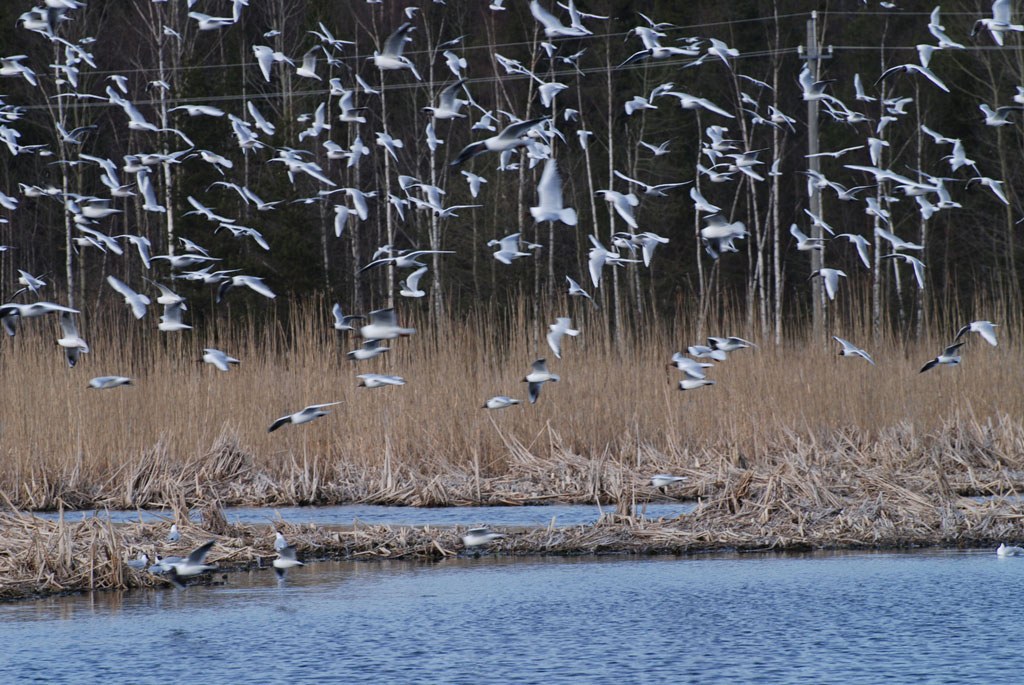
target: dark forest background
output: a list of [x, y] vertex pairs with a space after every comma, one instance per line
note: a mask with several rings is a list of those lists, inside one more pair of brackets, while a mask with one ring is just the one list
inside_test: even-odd
[[[918, 61], [917, 44], [936, 44], [927, 27], [932, 6], [899, 2], [897, 9], [865, 2], [721, 2], [579, 1], [579, 10], [609, 18], [583, 20], [592, 36], [555, 39], [551, 58], [540, 44], [546, 40], [526, 1], [510, 0], [497, 12], [484, 0], [436, 2], [251, 0], [236, 23], [218, 30], [200, 31], [184, 0], [91, 0], [59, 22], [55, 34], [78, 50], [21, 27], [19, 17], [35, 5], [13, 0], [0, 4], [0, 55], [26, 55], [39, 85], [17, 76], [0, 78], [2, 127], [19, 132], [19, 154], [1, 145], [0, 189], [17, 203], [0, 209], [0, 244], [13, 247], [0, 254], [0, 302], [17, 290], [17, 268], [46, 278], [41, 298], [86, 308], [119, 301], [103, 280], [109, 273], [144, 291], [144, 276], [170, 283], [166, 264], [146, 270], [130, 244], [121, 256], [73, 244], [80, 233], [66, 210], [65, 193], [110, 197], [95, 163], [80, 161], [82, 153], [123, 164], [125, 154], [184, 152], [175, 161], [152, 164], [150, 174], [165, 212], [145, 211], [139, 196], [113, 199], [118, 213], [93, 226], [106, 234], [147, 236], [156, 255], [181, 250], [178, 235], [193, 240], [224, 260], [218, 265], [264, 278], [280, 301], [315, 294], [357, 313], [388, 305], [402, 276], [385, 269], [357, 272], [390, 237], [397, 248], [455, 250], [455, 254], [429, 258], [428, 297], [399, 304], [432, 317], [563, 297], [568, 274], [593, 293], [612, 328], [675, 317], [745, 320], [753, 332], [778, 339], [806, 331], [812, 310], [811, 259], [788, 234], [792, 222], [808, 233], [808, 108], [796, 79], [805, 61], [810, 12], [816, 9], [821, 78], [832, 80], [827, 91], [867, 120], [851, 124], [820, 111], [820, 151], [864, 145], [870, 135], [886, 140], [882, 165], [908, 177], [943, 176], [955, 206], [924, 217], [918, 204], [888, 184], [847, 202], [824, 190], [821, 216], [838, 231], [862, 235], [885, 253], [863, 199], [877, 196], [891, 215], [891, 232], [925, 247], [926, 287], [918, 288], [911, 268], [899, 260], [876, 260], [866, 269], [847, 240], [829, 241], [823, 263], [849, 275], [827, 313], [830, 322], [851, 321], [913, 337], [934, 321], [984, 315], [988, 306], [1015, 320], [1020, 310], [1022, 136], [1019, 112], [1007, 127], [986, 126], [978, 104], [1012, 105], [1024, 78], [1023, 33], [1009, 33], [1002, 48], [984, 31], [972, 37], [975, 20], [992, 14], [989, 2], [943, 3], [941, 21], [947, 35], [965, 48], [936, 50], [929, 66], [952, 92], [943, 92], [922, 76], [902, 74], [874, 83], [885, 68]], [[448, 50], [465, 59], [466, 87], [476, 103], [507, 125], [502, 109], [524, 119], [549, 115], [565, 140], [553, 141], [567, 203], [579, 213], [578, 226], [535, 224], [529, 213], [542, 167], [517, 154], [515, 170], [499, 171], [497, 154], [481, 156], [459, 168], [448, 165], [464, 145], [494, 134], [472, 128], [483, 112], [467, 106], [465, 118], [433, 122], [443, 145], [431, 154], [424, 134], [438, 91], [456, 80], [443, 53]], [[697, 180], [704, 196], [751, 232], [735, 252], [713, 261], [698, 244], [699, 221], [686, 185], [654, 198], [638, 193], [637, 228], [667, 237], [650, 263], [607, 270], [600, 289], [593, 289], [586, 270], [591, 233], [610, 247], [612, 233], [629, 230], [594, 190], [631, 190], [612, 170], [651, 184]], [[759, 150], [761, 182], [737, 174], [733, 182], [712, 183], [696, 174], [706, 127], [726, 126], [740, 149]], [[629, 30], [646, 23], [639, 13], [664, 23], [665, 46], [697, 38], [703, 55], [713, 37], [740, 51], [733, 59], [682, 57], [615, 68], [642, 45]], [[274, 135], [258, 134], [266, 147], [242, 154], [227, 118], [192, 117], [175, 106], [207, 103], [249, 121], [248, 100], [277, 126]], [[443, 205], [482, 204], [445, 218], [408, 206], [403, 221], [385, 199], [405, 197], [399, 174], [444, 189]], [[368, 58], [407, 19], [416, 27], [405, 51], [424, 79], [418, 81], [407, 71], [380, 72]], [[627, 116], [623, 104], [669, 81], [679, 91], [706, 98], [736, 117], [682, 109], [674, 97], [658, 97], [654, 108]], [[128, 130], [126, 113], [106, 97], [114, 75], [127, 77], [127, 98], [155, 125], [180, 129], [195, 143], [194, 150], [175, 134]], [[321, 46], [317, 81], [276, 63], [270, 83], [260, 72], [251, 46], [266, 45], [300, 63], [306, 51]], [[843, 165], [870, 165], [866, 148], [821, 161], [822, 174], [844, 186], [875, 185], [872, 177]], [[350, 218], [340, 239], [335, 236], [335, 204], [352, 203], [343, 191], [323, 198], [317, 192], [349, 187], [375, 193], [366, 220]], [[544, 248], [508, 266], [495, 262], [485, 242], [517, 231]], [[265, 236], [269, 252], [190, 212], [189, 196]], [[336, 187], [300, 174], [290, 181], [284, 165], [270, 162], [282, 147], [304, 150]], [[216, 315], [210, 286], [175, 280], [174, 287], [190, 298], [191, 323]], [[364, 124], [343, 123], [328, 83], [336, 77], [366, 111]], [[977, 167], [952, 170], [945, 158], [953, 149], [922, 133], [922, 124], [960, 142]], [[371, 152], [355, 166], [328, 157], [327, 139], [348, 150], [358, 135]], [[242, 184], [276, 207], [263, 212], [215, 180]], [[299, 140], [319, 104], [325, 103], [331, 129]], [[538, 79], [567, 85], [549, 111], [539, 102]], [[796, 119], [794, 130], [755, 123], [771, 106]], [[257, 315], [273, 303], [248, 291], [231, 298]], [[200, 0], [191, 11], [231, 17], [232, 3]], [[381, 130], [405, 143], [394, 161], [374, 141]], [[234, 162], [223, 174], [193, 152], [211, 150]], [[474, 201], [461, 169], [483, 175], [488, 181]], [[1001, 179], [1009, 205], [970, 178]], [[312, 33], [322, 26], [352, 45], [328, 46]], [[903, 114], [888, 114], [884, 99], [912, 97]], [[56, 123], [68, 131], [86, 126], [80, 145], [61, 139]], [[537, 79], [505, 70], [498, 55], [534, 71]], [[670, 153], [656, 157], [638, 143], [668, 141]], [[859, 74], [873, 103], [855, 98], [854, 74]], [[20, 184], [59, 191], [33, 198]], [[568, 12], [545, 0], [541, 3], [568, 24]], [[586, 151], [577, 142], [580, 128], [593, 133]], [[356, 75], [382, 94], [366, 93]], [[881, 116], [893, 119], [878, 133]], [[779, 176], [766, 174], [777, 160]]]

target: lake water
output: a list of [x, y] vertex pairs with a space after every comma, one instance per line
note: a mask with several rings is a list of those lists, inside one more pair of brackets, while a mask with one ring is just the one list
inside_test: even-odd
[[85, 595], [0, 605], [0, 682], [81, 683], [240, 683], [364, 682], [369, 683], [880, 683], [990, 683], [1016, 680], [1024, 639], [1016, 594], [1024, 581], [1024, 558], [997, 558], [993, 550], [798, 555], [715, 555], [674, 558], [459, 558], [431, 564], [404, 562], [324, 562], [297, 569], [280, 586], [269, 571], [230, 575], [226, 585]]
[[[229, 523], [268, 524], [279, 520], [294, 524], [350, 525], [357, 521], [364, 524], [384, 524], [402, 526], [448, 525], [547, 526], [554, 520], [556, 526], [592, 524], [599, 519], [601, 512], [615, 512], [615, 506], [552, 504], [548, 505], [428, 508], [370, 505], [350, 505], [315, 507], [230, 507], [224, 509], [224, 514]], [[89, 510], [64, 512], [65, 520], [72, 521], [95, 515], [117, 522], [142, 522], [173, 521], [173, 512], [156, 510], [122, 511]], [[672, 518], [692, 512], [697, 505], [693, 502], [643, 504], [637, 507], [637, 514], [651, 519]], [[41, 512], [34, 515], [50, 519], [57, 519], [57, 512]], [[190, 517], [197, 521], [200, 515], [198, 511], [192, 511]]]

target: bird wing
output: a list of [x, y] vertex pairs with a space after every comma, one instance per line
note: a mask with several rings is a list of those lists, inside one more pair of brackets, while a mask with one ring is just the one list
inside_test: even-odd
[[191, 552], [187, 558], [187, 563], [192, 564], [201, 564], [209, 551], [215, 543], [215, 540], [211, 540], [198, 548]]
[[561, 178], [557, 168], [557, 164], [554, 159], [549, 159], [545, 165], [541, 178], [538, 184], [538, 196], [540, 206], [547, 208], [555, 208], [562, 207], [563, 203]]
[[71, 313], [67, 312], [62, 312], [60, 316], [60, 324], [64, 337], [71, 338], [75, 338], [79, 337], [78, 329]]
[[413, 29], [413, 24], [410, 22], [405, 22], [398, 27], [385, 41], [383, 48], [383, 54], [395, 57], [400, 57], [403, 51], [404, 46], [408, 39], [408, 35]]
[[418, 285], [423, 275], [427, 272], [428, 268], [427, 266], [423, 266], [407, 276], [406, 280], [406, 284], [409, 290], [413, 291], [418, 290]]

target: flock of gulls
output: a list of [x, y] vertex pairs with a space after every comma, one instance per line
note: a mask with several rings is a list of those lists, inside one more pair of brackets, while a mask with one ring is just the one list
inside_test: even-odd
[[[86, 4], [81, 0], [44, 0], [43, 5], [21, 14], [18, 27], [51, 42], [62, 97], [104, 102], [141, 145], [164, 140], [181, 145], [174, 153], [139, 150], [118, 162], [86, 152], [91, 127], [69, 130], [54, 120], [55, 133], [73, 158], [58, 161], [94, 175], [104, 194], [86, 195], [20, 182], [21, 198], [0, 190], [0, 206], [14, 213], [23, 200], [59, 202], [73, 222], [75, 247], [128, 259], [136, 253], [147, 276], [132, 283], [107, 275], [108, 297], [122, 299], [133, 318], [143, 321], [155, 303], [163, 308], [156, 329], [168, 335], [188, 330], [188, 300], [176, 292], [175, 280], [213, 287], [218, 304], [240, 288], [272, 300], [277, 294], [262, 278], [232, 270], [195, 240], [182, 237], [163, 254], [152, 254], [154, 244], [142, 234], [108, 234], [103, 223], [125, 212], [114, 205], [136, 202], [144, 212], [162, 215], [174, 198], [158, 196], [160, 166], [210, 164], [223, 178], [208, 189], [234, 193], [258, 212], [272, 211], [286, 199], [266, 201], [232, 174], [235, 164], [223, 152], [197, 148], [183, 129], [157, 123], [132, 101], [133, 76], [109, 75], [102, 94], [79, 91], [80, 71], [98, 66], [89, 48], [94, 39], [67, 40], [61, 30]], [[487, 168], [510, 173], [523, 165], [543, 167], [529, 213], [535, 222], [577, 226], [577, 211], [566, 203], [556, 152], [589, 146], [593, 133], [578, 126], [568, 137], [561, 128], [580, 120], [577, 109], [553, 109], [560, 93], [572, 87], [496, 53], [495, 60], [509, 74], [533, 80], [544, 115], [523, 119], [510, 112], [484, 109], [473, 97], [460, 37], [444, 44], [444, 63], [454, 76], [431, 107], [425, 142], [432, 153], [445, 143], [437, 138], [435, 121], [465, 122], [475, 140], [449, 159], [475, 201], [485, 192]], [[869, 128], [863, 144], [818, 156], [835, 160], [865, 150], [868, 162], [843, 166], [873, 181], [863, 185], [844, 185], [818, 172], [807, 172], [808, 191], [832, 192], [842, 202], [861, 202], [890, 258], [911, 268], [919, 287], [925, 287], [924, 247], [895, 234], [886, 205], [910, 197], [925, 218], [960, 206], [949, 191], [953, 182], [984, 185], [998, 202], [1009, 204], [1002, 181], [983, 175], [960, 141], [920, 126], [935, 145], [948, 146], [949, 176], [921, 171], [911, 176], [883, 165], [885, 127], [906, 114], [911, 97], [897, 96], [879, 103], [884, 115], [876, 122], [839, 96], [840, 84], [815, 78], [807, 67], [792, 76], [805, 101], [818, 100], [832, 121]], [[385, 203], [403, 220], [407, 211], [422, 211], [443, 220], [472, 205], [444, 205], [447, 190], [412, 176], [398, 174], [398, 188], [341, 188], [305, 149], [271, 146], [274, 124], [251, 98], [229, 111], [213, 104], [189, 103], [171, 108], [179, 121], [224, 129], [225, 139], [244, 153], [281, 166], [293, 184], [298, 176], [313, 180], [322, 187], [318, 195], [294, 201], [332, 203], [335, 235], [341, 239], [350, 223], [368, 219], [371, 202]], [[641, 116], [670, 102], [718, 121], [704, 129], [695, 172], [709, 187], [738, 182], [758, 183], [779, 172], [779, 159], [766, 166], [725, 124], [745, 116], [751, 124], [794, 133], [797, 119], [773, 106], [761, 109], [759, 95], [773, 87], [748, 75], [737, 74], [745, 88], [736, 111], [666, 82], [620, 103], [627, 116]], [[328, 98], [299, 121], [308, 124], [296, 141], [323, 145], [327, 157], [353, 168], [371, 154], [385, 155], [398, 164], [406, 144], [385, 130], [371, 132], [363, 103], [382, 94], [353, 69], [330, 81]], [[568, 295], [597, 304], [583, 282], [599, 290], [606, 267], [651, 265], [657, 247], [671, 239], [641, 228], [635, 214], [642, 198], [661, 198], [692, 182], [648, 182], [615, 170], [608, 182], [625, 184], [596, 191], [628, 229], [610, 235], [610, 247], [591, 234], [586, 275], [565, 274]], [[712, 64], [733, 74], [741, 52], [717, 38], [670, 37], [675, 27], [640, 14], [630, 33], [639, 48], [617, 68], [663, 64], [688, 69]], [[58, 314], [61, 346], [67, 365], [74, 368], [91, 348], [78, 328], [77, 309], [43, 299], [50, 284], [27, 264], [18, 269], [20, 291], [0, 308], [0, 322], [8, 336], [15, 336], [22, 321]], [[549, 60], [578, 69], [594, 24], [608, 19], [580, 11], [573, 2], [530, 1], [529, 9], [545, 39], [540, 46]], [[350, 42], [337, 38], [321, 23], [307, 51], [294, 58], [261, 44], [251, 44], [252, 62], [269, 84], [287, 68], [294, 78], [324, 81], [317, 68], [324, 62], [341, 65]], [[365, 316], [346, 314], [337, 303], [333, 308], [334, 329], [361, 338], [348, 356], [355, 364], [387, 354], [393, 341], [416, 333], [400, 324], [395, 308], [378, 309]], [[757, 346], [737, 336], [722, 336], [673, 355], [669, 364], [680, 372], [679, 390], [689, 391], [715, 384], [706, 373], [733, 352]], [[890, 67], [875, 80], [920, 79], [923, 86], [950, 92], [932, 61], [936, 54], [966, 47], [947, 34], [936, 6], [926, 27], [934, 41], [917, 45], [918, 61]], [[743, 221], [733, 221], [694, 184], [688, 192], [705, 224], [698, 234], [710, 260], [740, 251], [735, 242], [749, 237]], [[384, 267], [404, 272], [398, 296], [415, 299], [426, 295], [420, 283], [430, 267], [424, 260], [454, 253], [443, 249], [406, 249], [383, 244], [359, 272]], [[383, 80], [402, 73], [421, 81], [421, 68], [403, 50], [415, 40], [417, 7], [408, 7], [406, 18], [368, 59]], [[831, 238], [810, 238], [797, 221], [789, 228], [797, 252], [824, 251], [829, 244], [848, 244], [869, 270], [871, 239], [858, 233], [836, 233], [823, 217], [805, 209], [811, 223]], [[214, 201], [189, 195], [190, 214], [211, 223], [212, 230], [270, 251], [261, 232], [210, 206]], [[47, 145], [22, 145], [18, 124], [28, 110], [0, 100], [0, 140], [13, 155], [54, 155]], [[990, 16], [978, 18], [972, 38], [1002, 44], [1024, 27], [1012, 22], [1010, 0], [995, 0]], [[220, 16], [197, 11], [198, 0], [169, 0], [188, 3], [188, 17], [202, 33], [229, 30], [247, 9], [250, 0], [224, 0], [231, 13]], [[979, 320], [962, 327], [951, 344], [920, 370], [959, 363], [967, 334], [974, 333], [996, 346], [995, 323]], [[183, 558], [160, 558], [152, 568], [180, 580], [209, 569], [204, 561], [210, 542]], [[488, 243], [496, 262], [506, 266], [543, 248], [514, 233]], [[545, 358], [537, 358], [523, 379], [529, 404], [538, 402], [544, 383], [560, 381]], [[273, 420], [267, 431], [305, 424], [328, 414], [338, 402], [314, 404]], [[1024, 85], [1009, 106], [978, 105], [987, 127], [1007, 126], [1024, 106]], [[0, 78], [22, 79], [35, 88], [40, 77], [24, 55], [0, 56]], [[561, 360], [563, 341], [580, 335], [569, 316], [556, 318], [545, 338], [554, 358]], [[839, 297], [844, 270], [824, 266], [810, 275], [821, 279], [829, 301]], [[224, 350], [205, 348], [200, 359], [223, 373], [242, 362]], [[404, 386], [401, 375], [357, 374], [360, 388]], [[134, 383], [127, 375], [105, 375], [90, 379], [89, 387], [105, 391]], [[354, 128], [355, 136], [347, 148], [328, 138], [333, 120]], [[300, 565], [294, 550], [279, 537], [277, 571]], [[499, 393], [481, 405], [494, 412], [522, 404], [521, 398]], [[837, 336], [840, 354], [876, 363], [867, 351]], [[851, 85], [858, 106], [877, 102], [857, 74]], [[501, 535], [475, 528], [463, 540], [468, 547], [485, 544]], [[654, 157], [669, 153], [671, 141], [641, 142], [642, 149]], [[665, 489], [684, 478], [660, 473], [651, 479], [652, 486]], [[858, 197], [868, 189], [894, 188], [892, 197]], [[505, 12], [505, 0], [491, 0], [486, 11]], [[163, 80], [146, 86], [172, 90]]]

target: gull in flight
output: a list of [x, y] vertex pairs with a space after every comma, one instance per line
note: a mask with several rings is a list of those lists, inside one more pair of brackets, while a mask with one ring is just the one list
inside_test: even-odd
[[406, 42], [413, 40], [409, 34], [415, 29], [411, 22], [405, 22], [398, 27], [385, 41], [382, 51], [374, 53], [371, 58], [377, 68], [381, 70], [399, 70], [406, 69], [410, 70], [417, 80], [422, 80], [413, 63], [402, 54]]
[[920, 373], [927, 371], [938, 365], [957, 365], [961, 362], [961, 358], [957, 353], [958, 349], [966, 343], [961, 342], [955, 343], [945, 348], [942, 353], [935, 358], [929, 361], [921, 368]]
[[790, 227], [790, 233], [797, 241], [797, 250], [804, 251], [824, 250], [825, 244], [825, 239], [821, 238], [813, 238], [809, 237], [801, 231], [797, 224], [793, 223]]
[[708, 345], [714, 349], [726, 352], [730, 352], [746, 348], [757, 347], [757, 345], [751, 342], [735, 336], [723, 337], [712, 337], [707, 338]]
[[484, 527], [468, 529], [466, 534], [461, 537], [464, 546], [468, 548], [482, 546], [487, 544], [495, 540], [507, 537], [503, 534], [493, 532]]
[[407, 276], [405, 280], [401, 283], [400, 295], [404, 297], [413, 298], [420, 298], [425, 295], [425, 291], [419, 288], [419, 282], [428, 269], [428, 266], [422, 266]]
[[739, 221], [730, 223], [720, 214], [716, 214], [704, 218], [708, 225], [700, 230], [700, 235], [706, 251], [712, 258], [717, 260], [722, 252], [739, 252], [738, 248], [733, 244], [736, 239], [744, 238], [748, 235], [744, 223]]
[[279, 556], [272, 562], [277, 578], [283, 580], [285, 577], [287, 569], [305, 565], [297, 557], [297, 551], [294, 545], [288, 545], [278, 548], [275, 542], [275, 548]]
[[625, 194], [612, 190], [599, 190], [594, 194], [601, 195], [624, 221], [630, 227], [634, 229], [639, 228], [634, 215], [634, 208], [639, 205], [639, 199], [632, 193]]
[[451, 163], [451, 166], [458, 166], [472, 158], [486, 152], [504, 152], [526, 144], [528, 140], [526, 136], [530, 131], [544, 122], [547, 118], [538, 118], [514, 123], [508, 126], [495, 136], [471, 144], [465, 147]]
[[838, 352], [839, 356], [856, 356], [864, 359], [873, 365], [876, 364], [875, 363], [869, 354], [864, 350], [854, 345], [848, 341], [836, 336], [832, 338], [841, 344], [843, 348]]
[[60, 325], [62, 332], [62, 337], [57, 340], [57, 344], [65, 349], [65, 357], [69, 367], [73, 367], [78, 363], [80, 353], [89, 353], [89, 347], [85, 340], [80, 337], [74, 318], [74, 315], [69, 312], [61, 312], [60, 317]]
[[860, 259], [866, 268], [870, 269], [871, 267], [869, 256], [869, 242], [863, 236], [847, 233], [842, 233], [835, 236], [837, 238], [845, 237], [851, 243], [855, 245]]
[[354, 331], [353, 321], [364, 320], [366, 317], [359, 315], [344, 315], [339, 303], [335, 303], [332, 309], [332, 313], [334, 320], [334, 329], [341, 331]]
[[399, 376], [376, 374], [361, 374], [356, 377], [360, 379], [358, 387], [373, 388], [388, 386], [400, 386], [406, 383], [405, 379]]
[[229, 371], [231, 364], [240, 364], [240, 360], [230, 356], [218, 349], [214, 348], [205, 348], [201, 361], [211, 365], [220, 371], [225, 372]]
[[366, 340], [362, 345], [361, 348], [348, 352], [346, 356], [353, 361], [360, 361], [374, 358], [390, 350], [390, 347], [381, 346], [381, 341], [376, 339]]
[[127, 377], [119, 376], [101, 376], [91, 379], [88, 384], [88, 387], [94, 389], [108, 389], [132, 384], [132, 379]]
[[670, 46], [661, 46], [659, 39], [666, 37], [666, 34], [649, 27], [640, 26], [631, 29], [629, 33], [635, 34], [643, 41], [644, 49], [634, 53], [616, 68], [620, 68], [646, 59], [657, 60], [667, 59], [676, 56], [687, 56], [694, 57], [699, 54], [699, 49]]
[[573, 337], [579, 336], [580, 331], [571, 328], [571, 318], [567, 317], [558, 317], [555, 323], [549, 326], [549, 332], [547, 335], [547, 343], [558, 359], [561, 359], [561, 340], [566, 335]]
[[369, 315], [370, 323], [360, 328], [360, 336], [368, 340], [386, 340], [414, 334], [417, 330], [413, 328], [405, 328], [398, 326], [396, 313], [393, 308], [372, 311]]
[[39, 289], [47, 285], [45, 281], [26, 272], [18, 268], [19, 277], [17, 282], [25, 287], [15, 293], [16, 295], [26, 290], [38, 295]]
[[961, 328], [955, 336], [954, 341], [958, 341], [961, 337], [970, 332], [977, 333], [992, 346], [997, 346], [998, 344], [994, 329], [998, 325], [986, 320], [974, 321]]
[[998, 107], [994, 110], [986, 104], [982, 103], [979, 108], [984, 115], [984, 121], [987, 126], [996, 127], [1011, 125], [1015, 123], [1009, 118], [1014, 112], [1024, 110], [1024, 106], [1018, 105], [1004, 106]]
[[893, 258], [902, 260], [912, 265], [917, 283], [920, 289], [925, 288], [925, 272], [924, 274], [925, 264], [919, 259], [912, 256], [900, 253], [892, 253], [894, 254], [883, 255], [881, 259]]
[[423, 110], [431, 112], [435, 119], [441, 120], [466, 117], [459, 111], [469, 102], [458, 97], [459, 90], [463, 87], [466, 81], [462, 79], [442, 89], [439, 95], [438, 107], [426, 106]]
[[829, 268], [822, 268], [811, 273], [810, 277], [818, 276], [823, 279], [828, 297], [830, 301], [834, 301], [838, 289], [839, 277], [848, 277], [842, 270]]
[[276, 294], [265, 284], [261, 278], [248, 275], [236, 275], [222, 282], [217, 290], [216, 303], [220, 303], [227, 292], [235, 287], [244, 286], [269, 299], [276, 299]]
[[488, 399], [482, 407], [491, 410], [498, 409], [503, 409], [514, 405], [521, 404], [521, 401], [504, 395], [499, 395]]
[[663, 491], [664, 492], [671, 484], [687, 482], [690, 478], [683, 476], [676, 476], [668, 474], [656, 474], [650, 478], [651, 485]]
[[495, 259], [504, 264], [509, 265], [517, 258], [531, 256], [531, 253], [519, 251], [520, 233], [516, 232], [498, 240], [492, 240], [487, 243], [488, 247], [499, 246], [498, 252], [492, 253]]
[[1000, 46], [1004, 46], [1004, 32], [1024, 32], [1024, 25], [1011, 24], [1012, 0], [995, 0], [992, 5], [992, 17], [979, 19], [975, 23], [970, 37], [976, 36], [982, 29], [988, 29], [994, 42]]
[[454, 254], [454, 251], [448, 250], [416, 250], [418, 251], [404, 252], [402, 254], [375, 259], [358, 270], [358, 274], [374, 267], [384, 264], [393, 263], [396, 268], [401, 268], [422, 267], [426, 265], [418, 261], [418, 257], [429, 254]]
[[569, 284], [568, 296], [583, 297], [591, 301], [595, 307], [598, 307], [597, 303], [593, 300], [592, 296], [583, 289], [575, 280], [566, 275], [566, 279]]
[[528, 392], [529, 402], [532, 404], [536, 403], [540, 393], [542, 385], [546, 382], [551, 381], [556, 382], [560, 380], [559, 376], [551, 373], [548, 369], [546, 359], [541, 358], [533, 362], [531, 372], [522, 381], [528, 383]]
[[570, 12], [571, 26], [566, 26], [556, 17], [540, 5], [539, 0], [532, 0], [530, 7], [531, 13], [536, 20], [543, 25], [545, 36], [549, 38], [570, 37], [579, 37], [593, 35], [591, 31], [582, 26], [580, 14], [575, 8], [571, 0], [568, 6]]
[[658, 184], [652, 185], [627, 176], [614, 169], [613, 174], [619, 178], [640, 187], [645, 195], [652, 197], [668, 197], [665, 191], [691, 183], [691, 181]]
[[549, 158], [545, 164], [538, 186], [538, 206], [530, 208], [530, 212], [537, 223], [548, 221], [560, 221], [569, 226], [575, 226], [577, 222], [577, 215], [575, 209], [564, 207], [561, 178], [554, 158]]
[[340, 402], [329, 403], [310, 405], [295, 413], [276, 419], [268, 429], [268, 432], [273, 432], [279, 428], [289, 423], [294, 425], [298, 425], [310, 422], [317, 418], [324, 416], [331, 413], [323, 409], [342, 403]]
[[182, 315], [186, 308], [181, 304], [170, 304], [164, 306], [163, 313], [158, 324], [158, 330], [165, 332], [174, 332], [191, 329], [191, 326], [183, 323], [182, 319]]
[[680, 390], [684, 391], [691, 390], [710, 385], [714, 385], [716, 381], [709, 379], [696, 379], [687, 377], [681, 380], [678, 383]]
[[692, 356], [696, 358], [709, 358], [718, 361], [725, 361], [729, 355], [725, 350], [717, 349], [703, 345], [695, 345], [687, 347], [687, 352]]
[[148, 296], [138, 293], [124, 283], [112, 275], [108, 275], [106, 280], [114, 290], [124, 297], [125, 302], [130, 308], [136, 319], [140, 319], [144, 317], [147, 311], [147, 307], [151, 302]]
[[677, 352], [672, 355], [671, 361], [667, 366], [670, 368], [675, 368], [681, 371], [688, 377], [694, 379], [704, 379], [706, 376], [704, 369], [714, 367], [712, 363], [698, 362]]
[[191, 577], [216, 568], [216, 566], [204, 563], [206, 555], [217, 541], [211, 540], [190, 553], [188, 557], [182, 560], [172, 562], [167, 559], [163, 560], [164, 565], [169, 567], [170, 579], [178, 588], [185, 588], [185, 578]]

